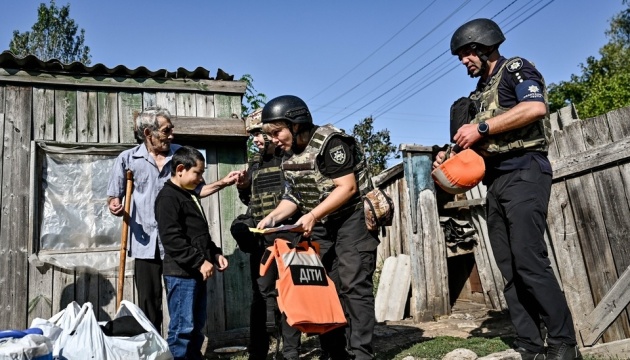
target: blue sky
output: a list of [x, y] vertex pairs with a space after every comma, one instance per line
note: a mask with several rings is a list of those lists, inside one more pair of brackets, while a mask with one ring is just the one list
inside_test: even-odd
[[[500, 48], [505, 57], [518, 55], [533, 61], [549, 83], [567, 80], [589, 56], [598, 56], [598, 49], [608, 41], [604, 34], [610, 18], [624, 8], [621, 0], [457, 0], [342, 1], [338, 0], [302, 1], [297, 0], [241, 1], [182, 0], [178, 1], [82, 0], [71, 2], [71, 16], [86, 32], [86, 44], [91, 47], [92, 64], [102, 63], [110, 67], [122, 65], [132, 68], [144, 66], [151, 70], [205, 67], [214, 75], [218, 67], [237, 77], [251, 73], [256, 89], [271, 98], [286, 94], [298, 95], [307, 102], [318, 124], [332, 123], [350, 132], [353, 125], [369, 115], [375, 116], [375, 130], [389, 129], [393, 144], [412, 143], [428, 146], [448, 143], [449, 106], [459, 97], [467, 95], [475, 83], [448, 50], [451, 33], [460, 25], [470, 19], [480, 17], [494, 18], [506, 32], [507, 41]], [[28, 31], [36, 20], [39, 0], [5, 1], [0, 16], [0, 50], [7, 49], [13, 30]], [[66, 5], [66, 1], [58, 0], [56, 5]]]

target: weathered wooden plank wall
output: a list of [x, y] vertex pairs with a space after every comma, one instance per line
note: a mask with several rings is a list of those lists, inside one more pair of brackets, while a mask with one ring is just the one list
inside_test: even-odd
[[32, 96], [32, 87], [8, 85], [4, 89], [4, 120], [1, 195], [1, 204], [0, 235], [3, 240], [0, 249], [0, 289], [0, 300], [3, 310], [0, 315], [3, 319], [0, 324], [23, 324], [26, 319], [26, 313], [27, 294], [22, 290], [28, 277], [28, 258], [26, 242], [29, 233], [27, 225], [28, 216], [30, 175], [29, 171], [30, 155]]
[[[550, 152], [551, 163], [558, 165], [558, 172], [564, 176], [554, 175], [549, 217], [549, 227], [559, 265], [559, 271], [567, 299], [574, 315], [577, 329], [612, 287], [629, 263], [627, 247], [630, 209], [627, 198], [627, 185], [623, 180], [623, 172], [627, 169], [628, 157], [618, 162], [606, 163], [606, 156], [598, 156], [628, 137], [629, 109], [621, 109], [600, 117], [573, 122], [554, 132], [554, 147]], [[630, 330], [627, 312], [623, 312], [604, 333], [602, 340], [608, 342], [629, 338]], [[584, 172], [572, 173], [565, 169], [580, 169], [574, 165], [589, 159], [597, 159]], [[592, 298], [584, 298], [584, 293], [590, 293]]]
[[[70, 84], [60, 85], [52, 78], [49, 84], [19, 82], [15, 86], [0, 79], [0, 131], [4, 138], [0, 166], [0, 176], [11, 181], [1, 181], [0, 196], [2, 210], [0, 214], [0, 288], [16, 290], [0, 292], [0, 307], [7, 310], [0, 313], [0, 328], [26, 328], [35, 317], [48, 318], [63, 308], [71, 301], [92, 302], [100, 320], [108, 320], [114, 316], [117, 273], [94, 273], [87, 271], [70, 271], [47, 265], [39, 268], [26, 261], [35, 245], [31, 242], [33, 230], [29, 228], [29, 204], [39, 204], [40, 199], [32, 198], [28, 191], [31, 179], [29, 163], [31, 154], [30, 141], [37, 140], [72, 142], [134, 143], [133, 128], [133, 114], [145, 107], [159, 105], [167, 108], [176, 116], [230, 117], [240, 113], [241, 94], [230, 85], [226, 94], [198, 93], [189, 90], [168, 91], [168, 87], [155, 91], [122, 90], [113, 85], [96, 88], [78, 88]], [[236, 257], [229, 271], [214, 278], [208, 287], [210, 298], [209, 304], [208, 331], [218, 331], [247, 325], [249, 314], [248, 262], [242, 253], [234, 251], [235, 243], [228, 231], [231, 220], [245, 209], [238, 200], [236, 189], [230, 187], [202, 202], [210, 218], [213, 238], [229, 257]], [[225, 143], [209, 142], [194, 144], [206, 151], [208, 166], [205, 179], [212, 181], [224, 176], [230, 171], [243, 168], [245, 163], [245, 145], [227, 139]], [[132, 275], [125, 278], [124, 298], [134, 301], [136, 296]], [[232, 300], [225, 302], [224, 294], [228, 289]]]

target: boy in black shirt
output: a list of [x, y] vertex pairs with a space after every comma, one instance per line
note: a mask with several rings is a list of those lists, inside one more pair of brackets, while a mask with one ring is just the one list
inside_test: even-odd
[[169, 348], [175, 359], [203, 359], [200, 349], [204, 338], [201, 331], [205, 323], [207, 315], [206, 306], [207, 301], [206, 280], [215, 274], [215, 270], [222, 271], [227, 268], [228, 262], [216, 245], [212, 242], [208, 229], [208, 224], [199, 200], [199, 195], [195, 191], [203, 181], [205, 162], [201, 153], [192, 147], [184, 146], [177, 150], [173, 156], [171, 176], [157, 196], [155, 203], [155, 214], [160, 238], [165, 250], [163, 266], [170, 320], [167, 340]]

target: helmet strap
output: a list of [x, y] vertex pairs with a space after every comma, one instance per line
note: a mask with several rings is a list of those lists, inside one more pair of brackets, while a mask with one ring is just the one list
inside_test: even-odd
[[[481, 68], [478, 76], [482, 76], [487, 70], [488, 69], [489, 55], [493, 53], [495, 49], [495, 47], [494, 46], [490, 48], [487, 52], [484, 53], [477, 45], [478, 44], [471, 44], [471, 47], [475, 52], [477, 56], [481, 61]], [[469, 75], [472, 77], [476, 77], [477, 76]]]
[[268, 136], [264, 133], [262, 133], [262, 134], [264, 141], [264, 145], [262, 150], [261, 151], [261, 155], [263, 155], [263, 156], [268, 153], [267, 152], [269, 148], [271, 142]]

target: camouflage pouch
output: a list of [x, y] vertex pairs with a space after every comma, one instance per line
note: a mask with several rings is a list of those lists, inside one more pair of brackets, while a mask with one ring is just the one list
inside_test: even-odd
[[394, 203], [388, 194], [384, 191], [378, 188], [375, 188], [367, 193], [364, 197], [364, 210], [366, 225], [369, 231], [375, 231], [381, 226], [388, 226], [392, 225], [394, 210]]

